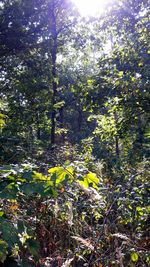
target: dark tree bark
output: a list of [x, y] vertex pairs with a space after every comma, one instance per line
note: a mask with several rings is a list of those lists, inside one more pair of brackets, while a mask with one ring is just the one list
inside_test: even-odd
[[[62, 107], [59, 109], [60, 121], [60, 128], [63, 129], [64, 125], [64, 107]], [[61, 138], [62, 143], [64, 143], [64, 139], [65, 139], [64, 133], [62, 133]]]
[[119, 140], [118, 136], [115, 137], [116, 147], [116, 155], [119, 159], [120, 156], [119, 145]]

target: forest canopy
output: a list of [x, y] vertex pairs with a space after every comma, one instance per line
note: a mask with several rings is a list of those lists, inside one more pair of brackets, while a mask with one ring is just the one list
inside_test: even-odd
[[150, 48], [149, 41], [150, 19], [149, 15], [150, 7], [149, 0], [92, 1], [58, 0], [0, 0], [0, 164], [0, 266], [43, 267], [47, 266], [52, 267], [145, 267], [150, 264], [149, 241], [149, 179], [150, 120], [149, 112], [150, 94]]

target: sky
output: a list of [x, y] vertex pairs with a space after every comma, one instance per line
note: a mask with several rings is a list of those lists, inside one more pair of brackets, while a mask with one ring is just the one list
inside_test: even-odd
[[71, 0], [74, 2], [78, 9], [81, 15], [85, 17], [88, 16], [97, 16], [103, 13], [106, 7], [107, 4], [107, 6], [114, 0]]

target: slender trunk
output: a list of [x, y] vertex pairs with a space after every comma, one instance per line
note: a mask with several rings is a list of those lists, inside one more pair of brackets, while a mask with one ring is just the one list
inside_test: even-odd
[[57, 34], [56, 23], [56, 19], [55, 10], [54, 1], [52, 1], [51, 10], [51, 16], [52, 26], [51, 24], [52, 30], [51, 28], [52, 36], [52, 48], [51, 52], [52, 62], [52, 89], [53, 93], [52, 102], [53, 111], [52, 109], [51, 122], [52, 126], [51, 127], [51, 145], [54, 145], [55, 143], [55, 139], [56, 121], [56, 111], [55, 106], [56, 102], [57, 88], [56, 76], [57, 78], [56, 70], [56, 66], [57, 48]]
[[40, 140], [41, 140], [41, 130], [38, 126], [37, 133], [37, 139]]
[[119, 140], [117, 134], [115, 138], [116, 146], [116, 154], [118, 158], [120, 157], [119, 144]]
[[[64, 107], [61, 107], [59, 111], [60, 117], [60, 128], [63, 129], [64, 123]], [[64, 137], [65, 139], [64, 133], [62, 133], [61, 138], [62, 143], [64, 143]]]
[[55, 137], [56, 121], [56, 112], [55, 108], [56, 100], [56, 93], [57, 87], [55, 82], [54, 81], [52, 85], [53, 91], [52, 104], [53, 108], [51, 118], [51, 144], [54, 145], [55, 143]]
[[28, 140], [29, 152], [32, 153], [33, 153], [33, 148], [34, 138], [33, 129], [31, 125], [29, 125], [29, 135]]

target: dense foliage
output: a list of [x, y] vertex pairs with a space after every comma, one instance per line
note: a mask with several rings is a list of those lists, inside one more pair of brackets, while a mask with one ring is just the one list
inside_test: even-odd
[[149, 190], [149, 157], [150, 123], [149, 110], [150, 96], [149, 87], [150, 83], [149, 8], [149, 0], [125, 0], [115, 1], [98, 17], [82, 17], [71, 0], [0, 0], [0, 7], [0, 142], [1, 165], [0, 170], [0, 266], [42, 267], [46, 266], [71, 267], [81, 266], [96, 267], [145, 267], [150, 264], [149, 241], [149, 215], [150, 209], [148, 196]]

